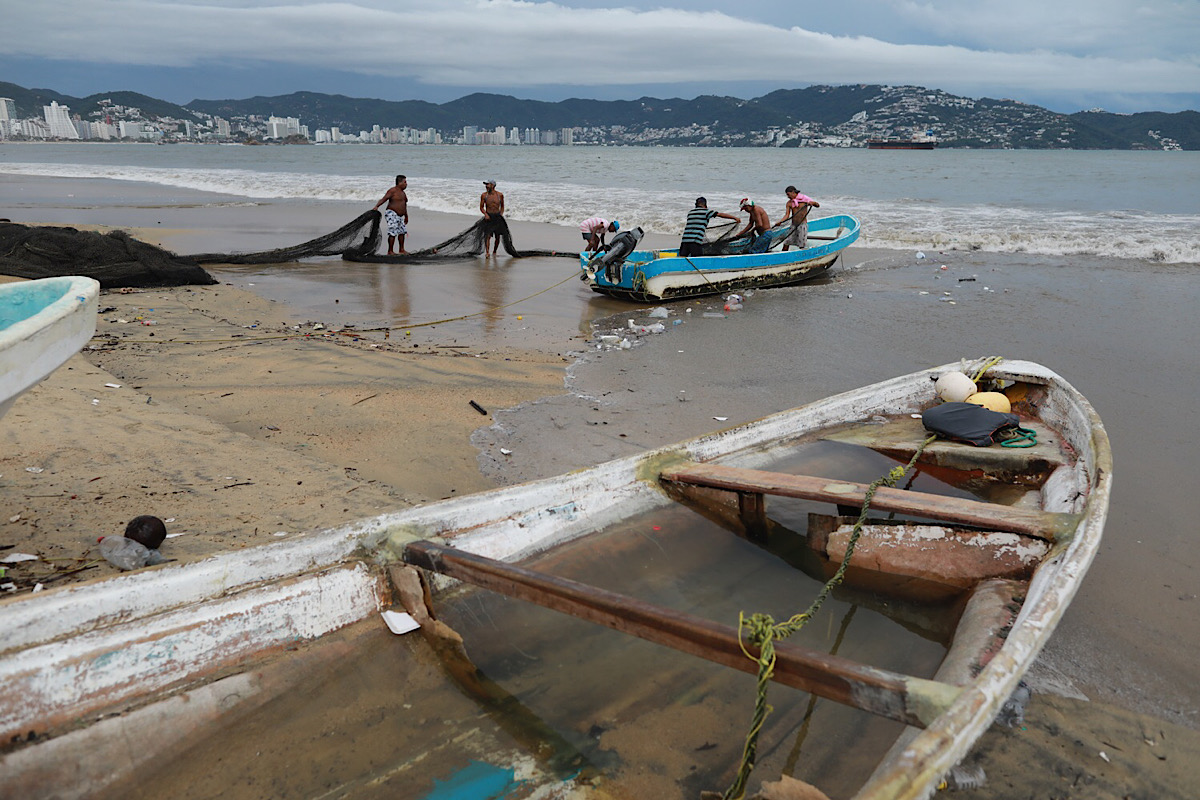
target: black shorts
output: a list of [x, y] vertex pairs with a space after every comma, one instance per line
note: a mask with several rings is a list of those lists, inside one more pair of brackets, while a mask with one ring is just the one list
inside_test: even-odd
[[695, 257], [703, 255], [703, 244], [698, 242], [682, 242], [678, 250], [679, 257]]

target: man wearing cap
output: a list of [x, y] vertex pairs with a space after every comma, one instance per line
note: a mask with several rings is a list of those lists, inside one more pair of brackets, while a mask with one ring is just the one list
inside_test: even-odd
[[598, 252], [603, 245], [606, 232], [617, 232], [620, 226], [618, 220], [613, 220], [611, 223], [599, 217], [585, 219], [580, 225], [582, 237], [587, 243], [584, 252]]
[[504, 195], [496, 190], [496, 182], [492, 180], [484, 180], [484, 184], [486, 191], [481, 194], [479, 209], [483, 216], [483, 223], [482, 228], [484, 236], [485, 258], [493, 253], [492, 243], [494, 238], [494, 252], [498, 253], [501, 243], [501, 236], [508, 232], [507, 224], [503, 216], [505, 208]]
[[698, 197], [695, 202], [695, 206], [687, 215], [684, 231], [678, 253], [680, 257], [686, 258], [703, 255], [703, 245], [708, 225], [713, 217], [720, 217], [729, 219], [736, 223], [740, 223], [740, 218], [721, 212], [708, 210], [706, 197]]
[[759, 253], [764, 252], [768, 249], [772, 239], [767, 233], [771, 226], [768, 213], [763, 208], [756, 205], [754, 201], [748, 198], [742, 198], [740, 205], [741, 209], [749, 213], [749, 220], [746, 227], [737, 234], [734, 239], [739, 238], [753, 230], [754, 238], [747, 252], [752, 253]]

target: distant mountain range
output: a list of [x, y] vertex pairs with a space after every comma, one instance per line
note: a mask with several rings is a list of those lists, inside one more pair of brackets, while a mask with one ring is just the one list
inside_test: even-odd
[[750, 100], [717, 96], [619, 101], [572, 99], [556, 102], [524, 100], [504, 95], [476, 93], [442, 104], [419, 101], [391, 101], [307, 92], [270, 97], [218, 100], [193, 100], [184, 107], [133, 92], [109, 92], [77, 98], [44, 89], [28, 89], [0, 81], [0, 95], [14, 99], [20, 116], [41, 116], [41, 108], [54, 100], [86, 118], [100, 109], [100, 101], [139, 109], [146, 119], [195, 120], [215, 116], [230, 120], [272, 116], [299, 118], [310, 130], [338, 127], [345, 131], [371, 130], [372, 126], [435, 129], [448, 136], [460, 135], [465, 125], [487, 130], [499, 126], [550, 130], [574, 127], [576, 142], [653, 145], [721, 146], [861, 146], [873, 138], [933, 137], [940, 147], [1060, 149], [1167, 149], [1200, 150], [1200, 112], [1117, 114], [1096, 110], [1065, 114], [1011, 100], [973, 99], [915, 86], [850, 85], [781, 90]]

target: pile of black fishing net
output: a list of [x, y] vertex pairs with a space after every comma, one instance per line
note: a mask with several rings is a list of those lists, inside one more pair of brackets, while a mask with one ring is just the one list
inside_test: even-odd
[[254, 253], [199, 254], [190, 257], [200, 263], [253, 264], [281, 263], [316, 256], [339, 256], [348, 261], [387, 263], [407, 263], [457, 259], [484, 254], [486, 237], [498, 236], [504, 251], [513, 257], [531, 257], [538, 256], [578, 258], [578, 251], [519, 250], [515, 247], [507, 224], [503, 219], [491, 220], [481, 218], [471, 227], [432, 247], [401, 255], [379, 254], [382, 241], [381, 212], [372, 209], [336, 230], [313, 240], [289, 247]]
[[115, 231], [105, 234], [77, 230], [69, 227], [30, 226], [0, 221], [0, 274], [32, 279], [71, 275], [81, 275], [96, 279], [105, 290], [113, 288], [216, 284], [216, 280], [192, 258], [176, 255], [166, 250], [133, 238], [123, 231]]
[[[760, 241], [753, 232], [740, 236], [735, 236], [739, 223], [729, 222], [710, 225], [708, 229], [708, 237], [702, 245], [702, 254], [706, 256], [715, 255], [733, 255], [754, 252], [766, 252], [776, 248], [791, 231], [791, 223], [775, 226], [761, 235], [767, 238]], [[755, 243], [758, 247], [754, 248]]]

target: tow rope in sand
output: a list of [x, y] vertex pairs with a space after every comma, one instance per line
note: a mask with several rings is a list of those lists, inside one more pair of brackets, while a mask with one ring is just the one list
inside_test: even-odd
[[[745, 656], [758, 664], [758, 678], [754, 712], [744, 746], [741, 763], [732, 784], [722, 795], [722, 800], [744, 800], [747, 782], [755, 764], [758, 738], [767, 717], [774, 709], [767, 702], [768, 685], [773, 675], [776, 659], [774, 643], [786, 639], [803, 628], [817, 612], [834, 588], [841, 584], [852, 559], [856, 544], [861, 535], [874, 494], [880, 486], [893, 487], [916, 463], [927, 447], [937, 439], [936, 435], [930, 435], [922, 442], [906, 465], [896, 467], [870, 484], [867, 488], [859, 516], [850, 535], [843, 559], [835, 574], [826, 582], [807, 610], [778, 624], [770, 614], [754, 614], [747, 618], [744, 612], [739, 612], [739, 643]], [[984, 374], [1002, 361], [1002, 356], [986, 359], [972, 379], [977, 383]], [[758, 656], [752, 654], [746, 644], [758, 650]]]

